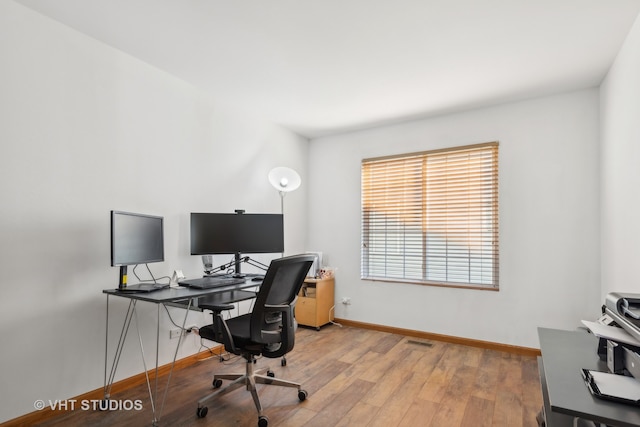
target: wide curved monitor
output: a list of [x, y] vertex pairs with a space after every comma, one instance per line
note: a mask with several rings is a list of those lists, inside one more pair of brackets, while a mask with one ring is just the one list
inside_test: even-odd
[[191, 255], [237, 254], [276, 253], [284, 252], [283, 214], [209, 213], [191, 213], [190, 223]]

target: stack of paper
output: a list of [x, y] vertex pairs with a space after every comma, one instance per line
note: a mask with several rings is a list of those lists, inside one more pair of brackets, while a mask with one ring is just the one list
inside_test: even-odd
[[602, 324], [590, 321], [582, 320], [582, 324], [586, 326], [595, 336], [630, 345], [640, 347], [640, 341], [635, 338], [623, 329], [618, 327], [603, 325]]

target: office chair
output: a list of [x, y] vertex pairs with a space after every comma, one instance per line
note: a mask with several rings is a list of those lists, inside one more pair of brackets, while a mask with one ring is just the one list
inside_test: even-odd
[[[205, 403], [213, 398], [244, 386], [251, 392], [258, 414], [258, 427], [268, 426], [268, 418], [264, 415], [255, 384], [275, 385], [298, 388], [298, 399], [304, 402], [308, 393], [297, 383], [281, 379], [275, 379], [274, 374], [268, 367], [253, 371], [256, 356], [261, 355], [268, 358], [280, 358], [293, 349], [297, 323], [294, 317], [294, 312], [297, 295], [314, 260], [314, 255], [296, 255], [273, 260], [270, 264], [256, 297], [252, 312], [225, 320], [222, 315], [223, 311], [232, 309], [234, 305], [202, 305], [201, 307], [213, 311], [213, 324], [199, 329], [199, 334], [204, 338], [224, 344], [225, 351], [244, 357], [246, 369], [244, 373], [214, 375], [213, 387], [219, 389], [198, 401], [197, 416], [201, 418], [207, 415], [208, 409]], [[223, 380], [232, 380], [230, 384], [220, 390]]]

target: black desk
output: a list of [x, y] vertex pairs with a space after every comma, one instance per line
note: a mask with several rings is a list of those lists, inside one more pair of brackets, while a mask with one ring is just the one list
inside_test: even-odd
[[[139, 329], [138, 334], [153, 416], [152, 424], [157, 426], [163, 410], [168, 388], [182, 338], [182, 334], [179, 336], [161, 404], [159, 410], [156, 406], [158, 402], [158, 361], [161, 306], [172, 306], [186, 309], [181, 329], [185, 328], [189, 309], [203, 310], [198, 307], [198, 301], [205, 303], [231, 303], [254, 298], [256, 294], [245, 289], [258, 287], [260, 283], [248, 279], [245, 283], [209, 289], [195, 289], [183, 287], [168, 288], [146, 293], [142, 292], [138, 293], [121, 292], [116, 289], [107, 289], [102, 292], [107, 295], [105, 354], [104, 398], [109, 399], [118, 364], [132, 320], [137, 324], [136, 305], [138, 301], [150, 302], [157, 305], [156, 346], [154, 389], [153, 393], [144, 355], [144, 348]], [[119, 340], [115, 352], [109, 375], [107, 375], [108, 368], [109, 314], [109, 300], [111, 296], [126, 298], [130, 301], [124, 320]]]
[[245, 289], [259, 286], [260, 282], [253, 282], [249, 279], [245, 283], [209, 289], [196, 289], [184, 287], [179, 287], [175, 288], [171, 287], [151, 292], [129, 293], [131, 292], [121, 292], [117, 289], [107, 289], [102, 292], [108, 295], [114, 295], [134, 300], [138, 300], [156, 303], [164, 303], [193, 300], [194, 298], [211, 296], [217, 294]]
[[566, 331], [543, 328], [538, 328], [542, 357], [538, 359], [539, 365], [539, 370], [548, 427], [565, 426], [572, 426], [575, 417], [615, 426], [640, 426], [640, 409], [633, 406], [599, 399], [591, 395], [583, 380], [580, 370], [586, 368], [608, 372], [606, 363], [600, 360], [597, 354], [598, 337], [584, 331]]

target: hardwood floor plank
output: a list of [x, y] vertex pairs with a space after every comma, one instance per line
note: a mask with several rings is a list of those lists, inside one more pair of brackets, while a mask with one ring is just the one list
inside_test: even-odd
[[540, 410], [541, 409], [540, 402], [542, 402], [542, 393], [540, 386], [537, 360], [533, 358], [522, 358], [521, 364], [522, 368], [522, 393], [523, 415], [523, 426], [528, 427], [538, 427], [535, 417]]
[[391, 357], [395, 357], [395, 363], [393, 369], [397, 370], [414, 371], [414, 368], [424, 356], [426, 351], [430, 351], [430, 348], [422, 349], [424, 348], [418, 348], [414, 345], [410, 344], [406, 341], [403, 341], [401, 346], [398, 346], [398, 351], [390, 355]]
[[509, 426], [518, 427], [523, 425], [523, 411], [521, 398], [519, 394], [506, 389], [501, 389], [497, 392], [492, 426]]
[[419, 394], [419, 399], [428, 400], [433, 402], [440, 403], [451, 379], [455, 373], [455, 367], [447, 366], [443, 363], [435, 366]]
[[399, 420], [403, 418], [414, 402], [418, 402], [417, 395], [426, 381], [427, 377], [423, 375], [409, 371], [401, 384], [394, 391], [380, 408], [377, 412], [371, 423], [366, 426], [371, 427], [384, 427], [397, 424]]
[[317, 412], [311, 410], [304, 407], [302, 407], [289, 414], [287, 418], [278, 422], [273, 424], [282, 427], [298, 427], [307, 425], [310, 419], [311, 419], [317, 415]]
[[522, 376], [521, 357], [517, 355], [509, 355], [505, 354], [500, 360], [499, 365], [499, 369], [497, 373], [498, 379], [501, 389], [506, 389], [516, 394], [520, 393], [522, 386]]
[[[304, 384], [304, 389], [311, 393], [315, 394], [324, 388], [343, 372], [352, 367], [352, 365], [334, 360], [328, 360], [327, 363], [306, 365], [295, 370], [291, 363], [286, 367], [292, 366], [290, 370], [288, 370], [287, 375], [283, 374], [283, 378]], [[300, 362], [296, 362], [295, 362], [298, 367]]]
[[354, 337], [349, 337], [351, 340], [351, 345], [345, 347], [342, 355], [338, 360], [347, 363], [357, 363], [366, 353], [370, 352], [375, 345], [377, 337], [374, 331], [363, 331], [368, 333], [359, 334]]
[[464, 364], [468, 366], [479, 367], [482, 361], [484, 353], [486, 350], [475, 347], [465, 347], [464, 350]]
[[[477, 368], [461, 364], [457, 368], [452, 370], [452, 374], [447, 383], [440, 401], [440, 405], [432, 420], [432, 426], [447, 425], [453, 426], [461, 425], [465, 411], [467, 403], [470, 397], [470, 392], [473, 388]], [[458, 357], [464, 357], [466, 350], [458, 353]], [[450, 348], [449, 353], [455, 352], [456, 348]]]
[[[305, 402], [305, 405], [309, 408], [318, 412], [322, 410], [327, 406], [327, 402], [331, 402], [340, 391], [346, 388], [359, 379], [359, 373], [366, 369], [367, 364], [366, 362], [353, 365], [336, 375], [328, 382], [323, 386], [312, 393], [310, 393], [313, 398]], [[308, 382], [305, 382], [305, 387], [307, 386]], [[374, 357], [372, 354], [370, 358]]]
[[451, 427], [460, 426], [463, 418], [466, 405], [466, 400], [463, 401], [449, 400], [445, 403], [440, 403], [429, 425], [427, 426], [438, 427], [446, 426]]
[[346, 413], [342, 419], [335, 424], [335, 427], [350, 427], [362, 425], [363, 426], [370, 426], [374, 419], [379, 408], [367, 404], [359, 401], [350, 411]]
[[372, 406], [381, 407], [385, 406], [387, 401], [405, 382], [413, 374], [410, 372], [398, 370], [393, 370], [384, 376], [382, 381], [376, 382], [367, 395], [363, 397], [362, 401]]
[[522, 357], [517, 355], [505, 354], [501, 354], [497, 375], [499, 387], [496, 393], [494, 419], [494, 425], [511, 425], [515, 427], [522, 425], [524, 417], [522, 388], [523, 390], [522, 371]]
[[484, 350], [478, 367], [478, 372], [471, 395], [475, 397], [481, 398], [486, 400], [495, 401], [495, 397], [499, 380], [500, 360], [501, 358], [498, 351], [492, 350]]
[[494, 401], [481, 398], [472, 395], [467, 403], [461, 423], [461, 427], [491, 427], [492, 423], [494, 408]]
[[397, 427], [405, 427], [428, 426], [432, 425], [431, 422], [438, 408], [438, 404], [434, 402], [426, 401], [418, 399], [415, 399], [410, 406], [400, 421]]
[[371, 350], [379, 353], [385, 354], [395, 347], [398, 343], [405, 338], [402, 336], [389, 333], [383, 333], [383, 336], [377, 337], [375, 341], [375, 345]]
[[458, 399], [462, 396], [470, 396], [474, 384], [478, 369], [472, 366], [462, 365], [455, 370], [450, 380], [447, 388], [445, 392], [445, 398], [454, 399]]
[[373, 387], [373, 383], [363, 380], [357, 379], [341, 392], [336, 394], [333, 400], [330, 401], [325, 409], [317, 413], [317, 415], [308, 421], [304, 427], [319, 427], [334, 426], [339, 423], [354, 406], [359, 403], [364, 395]]
[[[393, 347], [386, 346], [388, 352], [384, 353], [380, 353], [380, 356], [369, 364], [368, 369], [362, 374], [361, 378], [370, 381], [376, 382], [380, 381], [382, 377], [391, 371], [402, 370], [409, 370], [410, 368], [406, 363], [406, 359], [408, 351], [403, 337], [396, 336], [393, 340], [389, 340], [387, 335], [384, 337], [386, 343], [395, 342]], [[372, 350], [376, 355], [380, 352]], [[420, 357], [416, 357], [416, 362]]]
[[413, 372], [420, 372], [424, 374], [430, 374], [439, 363], [440, 360], [444, 354], [448, 345], [447, 343], [431, 341], [432, 347], [425, 347], [422, 352], [422, 357], [418, 360], [416, 362], [412, 368]]

